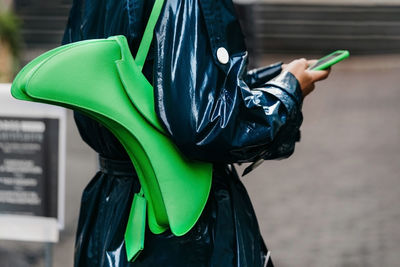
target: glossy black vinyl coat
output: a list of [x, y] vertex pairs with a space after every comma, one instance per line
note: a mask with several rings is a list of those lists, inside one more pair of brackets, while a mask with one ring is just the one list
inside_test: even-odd
[[[243, 37], [231, 1], [206, 1], [187, 0], [183, 1], [166, 1], [165, 10], [159, 22], [156, 34], [154, 80], [157, 112], [175, 142], [188, 157], [201, 160], [217, 162], [241, 162], [250, 161], [262, 153], [267, 158], [285, 157], [292, 153], [299, 133], [298, 128], [302, 119], [300, 109], [302, 99], [297, 80], [289, 73], [283, 73], [275, 81], [267, 81], [280, 72], [281, 68], [275, 68], [271, 75], [262, 75], [263, 69], [252, 73], [253, 78], [259, 73], [261, 77], [254, 80], [247, 76], [247, 55], [243, 41]], [[228, 64], [221, 64], [216, 56], [218, 47], [225, 47], [231, 56]]]
[[[154, 86], [156, 111], [172, 139], [186, 156], [190, 158], [214, 162], [212, 191], [206, 207], [196, 226], [184, 237], [174, 237], [169, 231], [159, 236], [146, 231], [145, 250], [133, 265], [127, 262], [124, 249], [123, 236], [133, 194], [140, 189], [136, 176], [119, 170], [118, 164], [103, 166], [86, 188], [83, 195], [76, 243], [75, 266], [263, 266], [267, 250], [260, 235], [258, 225], [250, 200], [233, 167], [227, 163], [238, 162], [249, 162], [259, 158], [271, 159], [286, 157], [293, 153], [295, 143], [299, 138], [299, 128], [302, 121], [301, 109], [302, 99], [298, 82], [291, 73], [281, 73], [281, 63], [247, 72], [247, 55], [243, 37], [231, 0], [167, 0], [156, 28], [154, 41], [144, 69], [145, 75]], [[153, 0], [75, 0], [65, 33], [63, 43], [122, 34], [127, 37], [134, 56], [137, 49], [153, 4]], [[98, 123], [76, 112], [75, 119], [82, 138], [103, 157], [115, 160], [128, 161], [128, 156], [120, 144], [110, 132]], [[231, 57], [227, 64], [220, 63], [215, 52], [223, 46]]]

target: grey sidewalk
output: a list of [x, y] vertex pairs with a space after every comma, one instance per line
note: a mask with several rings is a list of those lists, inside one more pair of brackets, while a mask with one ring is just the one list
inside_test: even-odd
[[355, 267], [382, 266], [393, 267], [400, 266], [400, 222], [400, 89], [400, 55], [379, 57], [354, 57], [334, 67], [329, 80], [320, 83], [315, 92], [306, 99], [304, 105], [304, 122], [302, 128], [302, 141], [298, 144], [294, 155], [288, 160], [267, 162], [252, 175], [243, 179], [252, 198], [265, 240], [278, 267], [295, 266], [330, 266]]

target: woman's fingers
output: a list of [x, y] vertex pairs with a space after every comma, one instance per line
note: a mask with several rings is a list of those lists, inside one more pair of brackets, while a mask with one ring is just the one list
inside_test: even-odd
[[286, 65], [283, 65], [283, 70], [291, 72], [295, 76], [299, 83], [304, 97], [314, 90], [315, 86], [315, 82], [323, 80], [327, 78], [331, 69], [319, 71], [321, 70], [316, 71], [308, 69], [310, 65], [311, 66], [317, 62], [317, 60], [307, 60], [304, 58], [300, 58], [302, 59], [297, 59], [293, 61]]
[[[323, 70], [310, 70], [310, 73], [314, 82], [319, 81], [326, 79], [329, 75], [330, 71], [330, 67], [329, 69]], [[308, 64], [309, 66], [313, 66], [318, 60], [314, 59], [312, 60], [308, 60]]]
[[330, 71], [330, 69], [326, 69], [328, 70], [318, 70], [314, 71], [314, 70], [309, 71], [310, 76], [311, 74], [312, 79], [314, 82], [319, 81], [326, 79], [329, 75]]
[[308, 66], [309, 67], [314, 65], [318, 60], [314, 59], [312, 60], [307, 60]]

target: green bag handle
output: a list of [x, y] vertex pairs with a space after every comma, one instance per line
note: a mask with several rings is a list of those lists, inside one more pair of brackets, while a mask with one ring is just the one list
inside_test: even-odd
[[164, 0], [156, 0], [154, 4], [153, 8], [143, 35], [138, 51], [136, 55], [135, 61], [140, 70], [141, 72], [142, 70], [146, 59], [153, 39], [154, 31], [156, 25], [162, 9], [163, 8]]

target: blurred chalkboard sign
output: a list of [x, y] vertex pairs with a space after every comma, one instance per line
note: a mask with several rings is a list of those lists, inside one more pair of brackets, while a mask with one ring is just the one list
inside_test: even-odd
[[64, 202], [65, 154], [65, 130], [66, 111], [58, 107], [47, 105], [16, 100], [10, 96], [10, 84], [0, 84], [0, 239], [8, 239], [47, 242], [58, 242], [58, 230], [64, 226]]

